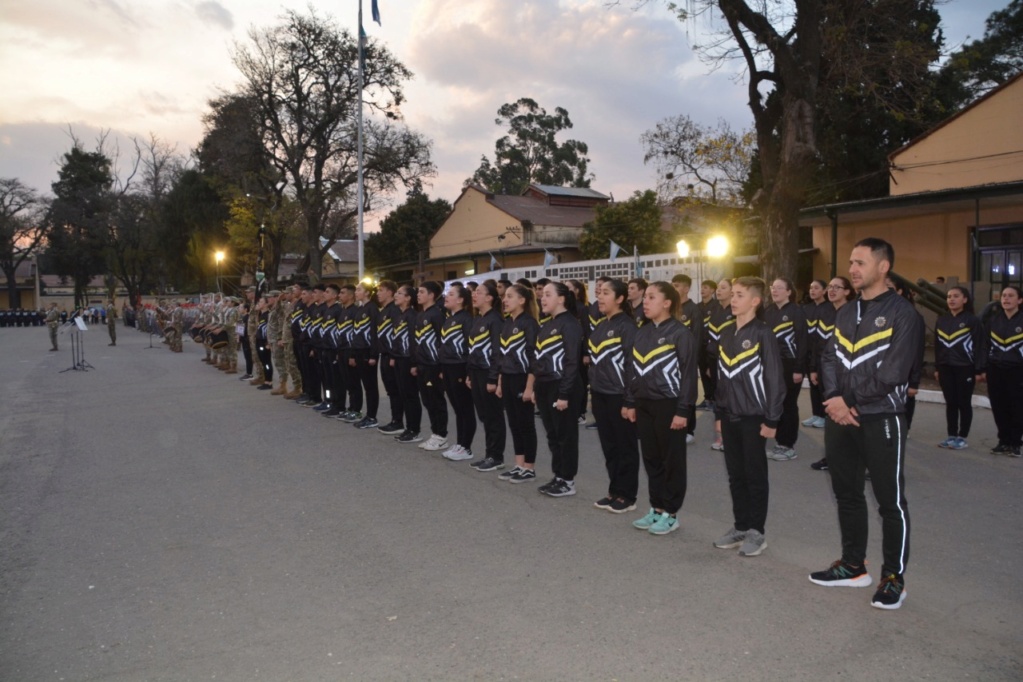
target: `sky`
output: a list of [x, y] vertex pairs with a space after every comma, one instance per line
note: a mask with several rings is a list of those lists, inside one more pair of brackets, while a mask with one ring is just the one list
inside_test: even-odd
[[[565, 107], [575, 127], [559, 137], [587, 142], [594, 189], [621, 199], [656, 185], [653, 168], [644, 164], [640, 135], [666, 117], [683, 113], [708, 126], [722, 118], [738, 129], [752, 125], [739, 63], [712, 70], [691, 48], [724, 26], [712, 17], [681, 23], [657, 0], [437, 0], [379, 0], [382, 27], [369, 20], [369, 0], [364, 0], [366, 32], [382, 43], [415, 73], [401, 111], [407, 124], [433, 141], [432, 156], [438, 172], [426, 185], [431, 196], [454, 201], [484, 154], [492, 158], [495, 140], [506, 132], [494, 123], [497, 108], [528, 96], [548, 110]], [[260, 0], [0, 0], [0, 177], [14, 177], [48, 195], [62, 156], [72, 145], [72, 135], [90, 150], [102, 130], [125, 151], [128, 138], [154, 135], [186, 156], [201, 138], [206, 101], [240, 84], [231, 54], [252, 29], [272, 26], [286, 8], [328, 16], [355, 33], [359, 0], [264, 1]], [[1007, 5], [1009, 0], [950, 0], [941, 6], [947, 49], [982, 35], [987, 15]], [[390, 210], [386, 206], [366, 220], [369, 229]]]

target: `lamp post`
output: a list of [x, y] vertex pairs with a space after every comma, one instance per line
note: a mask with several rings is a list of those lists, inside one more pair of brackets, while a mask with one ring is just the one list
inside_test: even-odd
[[225, 253], [219, 250], [215, 252], [216, 272], [216, 280], [218, 293], [222, 293], [221, 287], [220, 272], [220, 265], [225, 257]]

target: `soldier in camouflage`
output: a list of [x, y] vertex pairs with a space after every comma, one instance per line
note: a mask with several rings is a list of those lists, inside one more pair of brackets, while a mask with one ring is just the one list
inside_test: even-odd
[[271, 395], [283, 395], [287, 393], [287, 382], [288, 376], [284, 356], [283, 329], [287, 321], [284, 314], [282, 292], [278, 290], [273, 290], [267, 293], [269, 311], [267, 329], [267, 342], [271, 350], [272, 362], [280, 381], [279, 385], [271, 390]]
[[224, 327], [227, 334], [228, 342], [224, 364], [226, 365], [225, 373], [230, 374], [237, 374], [238, 339], [237, 326], [239, 319], [239, 309], [240, 299], [231, 296], [227, 301], [227, 306], [224, 312]]
[[182, 352], [182, 341], [184, 316], [183, 307], [177, 302], [171, 314], [171, 320], [174, 331], [170, 344], [170, 351], [179, 353]]
[[284, 371], [292, 378], [293, 390], [284, 394], [285, 399], [297, 399], [303, 392], [302, 378], [298, 366], [297, 357], [294, 346], [293, 325], [296, 312], [296, 298], [301, 290], [294, 286], [292, 291], [285, 294], [284, 299], [284, 327], [282, 331], [282, 341], [284, 349]]
[[51, 303], [50, 307], [46, 314], [45, 321], [48, 328], [50, 341], [52, 346], [50, 350], [53, 351], [58, 351], [57, 331], [59, 324], [59, 314], [56, 303]]
[[112, 346], [116, 346], [116, 326], [115, 322], [116, 314], [116, 309], [112, 300], [108, 300], [106, 306], [106, 321], [108, 329], [108, 332], [111, 342], [107, 345]]
[[250, 313], [248, 317], [247, 328], [247, 337], [250, 344], [251, 354], [254, 361], [254, 373], [253, 377], [249, 382], [250, 385], [257, 386], [262, 385], [265, 381], [264, 372], [262, 364], [258, 359], [258, 352], [257, 333], [259, 325], [259, 314], [256, 308], [255, 297], [256, 291], [256, 287], [250, 287], [247, 291], [247, 296], [250, 303]]

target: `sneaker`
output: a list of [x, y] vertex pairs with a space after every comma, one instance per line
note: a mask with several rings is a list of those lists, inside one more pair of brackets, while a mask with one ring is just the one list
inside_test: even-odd
[[378, 427], [378, 422], [375, 418], [369, 417], [365, 417], [359, 421], [354, 424], [355, 428], [360, 429], [369, 429]]
[[[503, 481], [507, 481], [514, 477], [519, 472], [525, 470], [521, 467], [517, 465], [511, 469], [503, 472], [498, 475], [498, 479]], [[475, 462], [469, 465], [474, 468], [482, 461], [482, 460], [479, 462]]]
[[491, 457], [487, 457], [478, 464], [475, 468], [478, 472], [488, 472], [498, 470], [505, 468], [505, 464], [503, 461], [499, 461]]
[[538, 487], [538, 492], [546, 494], [547, 490], [556, 484], [558, 480], [556, 476], [546, 483]]
[[597, 429], [597, 425], [595, 421], [586, 424], [584, 429], [591, 430], [595, 430]]
[[659, 515], [652, 525], [648, 528], [648, 532], [655, 535], [666, 535], [678, 529], [679, 525], [677, 518], [665, 512]]
[[406, 429], [402, 434], [394, 437], [397, 442], [402, 443], [415, 443], [423, 440], [419, 432], [414, 432]]
[[623, 498], [615, 498], [608, 509], [611, 513], [619, 514], [634, 511], [636, 508], [635, 501], [630, 501]]
[[446, 437], [432, 434], [428, 440], [418, 447], [427, 451], [436, 451], [444, 449], [447, 445], [447, 441]]
[[722, 438], [718, 437], [710, 446], [712, 450], [717, 451], [723, 451], [724, 449]]
[[751, 529], [746, 532], [744, 541], [739, 549], [738, 555], [750, 557], [760, 555], [767, 546], [766, 537], [761, 533], [755, 529]]
[[639, 519], [635, 520], [632, 524], [635, 528], [642, 530], [648, 530], [659, 518], [661, 514], [653, 508], [650, 508], [646, 515]]
[[810, 416], [810, 417], [802, 421], [801, 425], [805, 427], [814, 427], [816, 418], [815, 416]]
[[535, 469], [520, 468], [519, 471], [507, 479], [509, 483], [516, 484], [529, 482], [535, 480], [536, 476]]
[[557, 498], [559, 497], [574, 496], [576, 493], [574, 481], [568, 481], [558, 478], [557, 478], [553, 486], [548, 487], [545, 493], [548, 496]]
[[318, 404], [316, 400], [310, 397], [307, 397], [303, 399], [296, 400], [296, 403], [304, 407], [310, 407], [314, 406]]
[[471, 451], [459, 445], [457, 445], [442, 454], [443, 456], [450, 461], [463, 461], [471, 459], [473, 456]]
[[380, 433], [386, 435], [399, 435], [405, 431], [403, 424], [400, 422], [393, 421], [377, 428]]
[[594, 503], [594, 507], [604, 510], [610, 510], [613, 499], [609, 497], [603, 497]]
[[954, 438], [955, 442], [948, 446], [951, 449], [956, 450], [960, 450], [968, 448], [968, 444], [965, 438], [958, 437]]
[[1009, 457], [1016, 458], [1020, 458], [1023, 454], [1020, 446], [1012, 446], [1007, 454]]
[[1011, 449], [1008, 445], [1000, 442], [1000, 443], [990, 450], [991, 454], [1008, 454]]
[[826, 418], [819, 416], [814, 417], [814, 422], [812, 426], [815, 428], [819, 428], [821, 429], [825, 428], [826, 424]]
[[797, 455], [793, 449], [781, 446], [773, 452], [766, 454], [768, 458], [774, 461], [790, 461], [796, 459]]
[[245, 374], [240, 377], [239, 376], [239, 381], [243, 381], [252, 379], [254, 377], [250, 374]]
[[828, 471], [828, 463], [826, 458], [822, 458], [822, 459], [818, 461], [811, 464], [811, 469], [819, 471]]
[[882, 578], [882, 579], [871, 601], [871, 606], [882, 609], [889, 610], [894, 610], [900, 608], [907, 595], [904, 584], [904, 580], [899, 576], [895, 574], [890, 574]]
[[714, 402], [705, 399], [701, 402], [695, 406], [695, 409], [707, 411], [713, 411], [714, 407]]
[[845, 586], [850, 587], [869, 587], [872, 583], [872, 579], [864, 566], [854, 567], [838, 559], [828, 569], [809, 574], [809, 580], [815, 584], [827, 587]]
[[937, 444], [938, 447], [943, 448], [951, 448], [957, 440], [955, 436], [950, 436]]
[[584, 416], [580, 416], [577, 423], [581, 426], [585, 426], [587, 422], [586, 421], [586, 417]]
[[320, 413], [322, 416], [330, 418], [340, 417], [343, 413], [336, 408], [331, 408], [327, 410]]
[[688, 434], [687, 432], [686, 439], [686, 444], [689, 445], [695, 443], [695, 436], [692, 434]]
[[740, 531], [732, 527], [728, 532], [713, 543], [715, 548], [724, 549], [734, 549], [740, 547], [745, 539], [748, 531]]
[[314, 411], [322, 412], [326, 411], [330, 409], [330, 405], [325, 402], [321, 402], [313, 407]]

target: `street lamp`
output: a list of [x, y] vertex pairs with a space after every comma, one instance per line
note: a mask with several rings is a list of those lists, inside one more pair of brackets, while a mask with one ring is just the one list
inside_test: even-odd
[[720, 235], [710, 237], [707, 242], [707, 253], [712, 258], [722, 258], [728, 253], [729, 247], [729, 243], [727, 237]]
[[680, 258], [687, 258], [690, 254], [690, 248], [688, 244], [685, 239], [682, 239], [677, 242], [676, 246], [677, 252]]
[[225, 253], [219, 250], [215, 252], [216, 272], [216, 276], [218, 293], [222, 293], [221, 287], [220, 274], [220, 265], [225, 257]]

